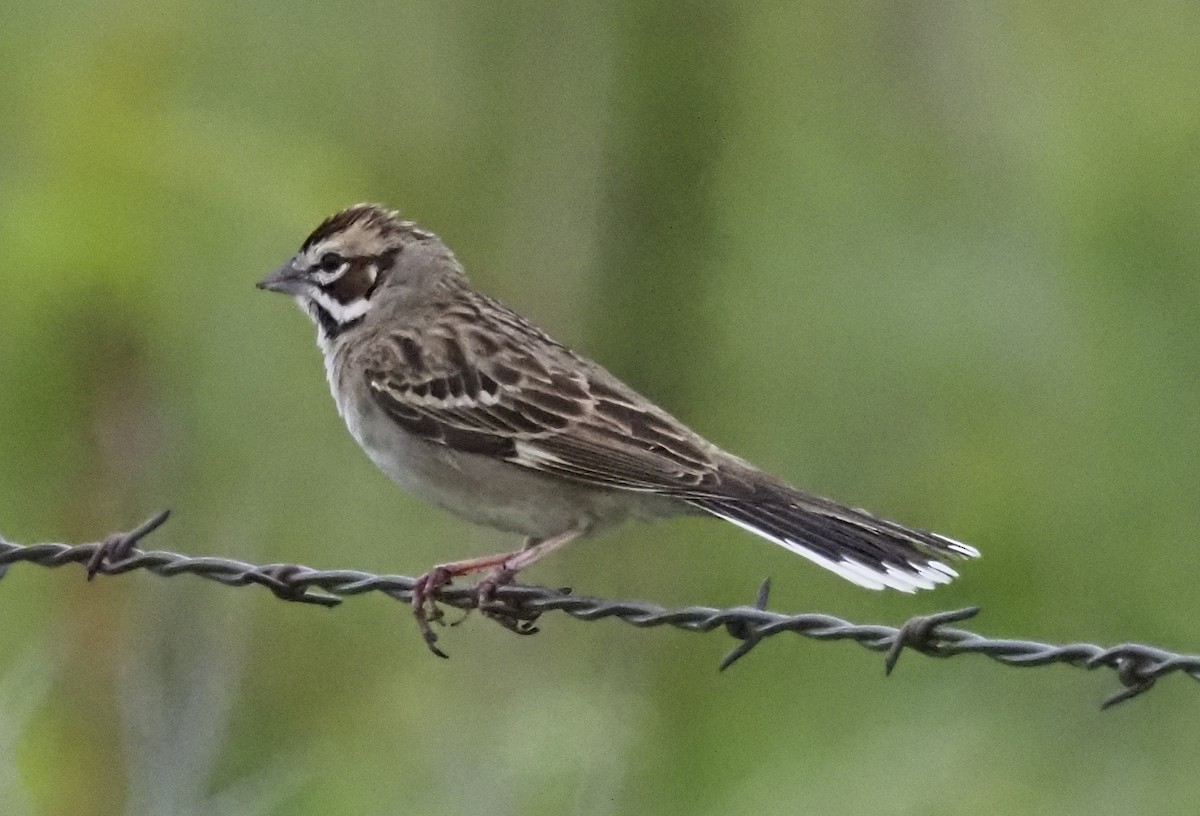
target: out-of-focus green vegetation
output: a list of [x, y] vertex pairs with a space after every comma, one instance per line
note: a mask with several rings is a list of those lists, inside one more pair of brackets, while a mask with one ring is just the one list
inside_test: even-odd
[[[715, 440], [799, 484], [976, 543], [985, 553], [953, 587], [918, 597], [865, 593], [729, 526], [695, 520], [624, 529], [565, 550], [529, 576], [591, 594], [722, 605], [748, 602], [761, 576], [774, 576], [776, 607], [895, 622], [919, 612], [980, 603], [979, 629], [999, 635], [1200, 648], [1200, 13], [1193, 4], [1062, 6], [970, 4], [491, 4], [78, 2], [69, 7], [15, 2], [0, 30], [0, 528], [12, 540], [93, 540], [168, 505], [177, 513], [152, 544], [185, 552], [404, 573], [513, 544], [402, 496], [360, 453], [333, 411], [307, 320], [253, 285], [327, 213], [360, 199], [386, 201], [445, 237], [479, 285], [638, 386]], [[84, 584], [81, 570], [16, 567], [0, 585], [0, 804], [3, 814], [383, 814], [1183, 813], [1199, 798], [1200, 696], [1182, 679], [1101, 716], [1111, 676], [910, 658], [885, 682], [879, 659], [852, 647], [779, 640], [719, 676], [720, 639], [546, 619], [539, 637], [518, 639], [477, 618], [444, 635], [449, 662], [428, 656], [403, 608], [379, 598], [357, 598], [332, 613], [277, 602], [269, 593], [138, 574]]]

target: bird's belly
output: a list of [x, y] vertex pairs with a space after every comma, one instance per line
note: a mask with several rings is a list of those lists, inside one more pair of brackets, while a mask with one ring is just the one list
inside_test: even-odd
[[456, 451], [408, 434], [383, 415], [370, 410], [343, 414], [350, 431], [375, 464], [404, 490], [428, 502], [475, 523], [482, 524], [526, 536], [545, 537], [575, 529], [594, 530], [620, 521], [631, 514], [644, 515], [640, 507], [646, 496], [569, 483], [492, 457]]

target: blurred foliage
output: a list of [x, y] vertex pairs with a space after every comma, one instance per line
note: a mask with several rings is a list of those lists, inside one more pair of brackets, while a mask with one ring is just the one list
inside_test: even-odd
[[[695, 520], [621, 529], [540, 564], [529, 578], [613, 597], [719, 604], [748, 602], [763, 574], [775, 577], [775, 606], [897, 622], [914, 613], [978, 602], [985, 633], [1199, 648], [1200, 486], [1200, 13], [1193, 4], [495, 4], [79, 2], [65, 6], [7, 3], [0, 47], [0, 526], [12, 540], [92, 540], [170, 505], [177, 514], [154, 544], [183, 551], [414, 574], [439, 561], [511, 545], [402, 496], [359, 452], [332, 409], [307, 320], [251, 286], [328, 213], [356, 200], [384, 200], [444, 236], [479, 284], [665, 404], [706, 435], [798, 484], [976, 543], [986, 554], [953, 587], [918, 597], [865, 593], [731, 527]], [[724, 676], [714, 671], [725, 642], [552, 620], [537, 638], [516, 638], [477, 619], [445, 635], [450, 662], [429, 658], [405, 614], [380, 599], [353, 600], [332, 614], [279, 603], [265, 594], [136, 575], [84, 584], [80, 570], [15, 569], [0, 587], [0, 810], [6, 814], [651, 813], [1177, 813], [1200, 797], [1197, 690], [1179, 681], [1102, 716], [1095, 709], [1111, 678], [910, 659], [885, 683], [878, 660], [849, 647], [772, 642]]]

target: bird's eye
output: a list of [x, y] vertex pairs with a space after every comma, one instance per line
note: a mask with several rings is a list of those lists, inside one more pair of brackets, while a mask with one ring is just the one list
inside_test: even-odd
[[318, 262], [318, 266], [322, 271], [329, 272], [335, 271], [342, 267], [346, 262], [342, 256], [335, 252], [328, 252], [323, 255]]

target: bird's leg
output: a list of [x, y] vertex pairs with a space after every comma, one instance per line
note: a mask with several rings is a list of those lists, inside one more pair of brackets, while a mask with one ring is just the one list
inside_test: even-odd
[[437, 636], [430, 627], [430, 622], [440, 620], [443, 614], [432, 596], [437, 589], [451, 583], [453, 578], [499, 567], [516, 553], [502, 553], [494, 555], [452, 562], [436, 566], [417, 579], [412, 588], [411, 604], [418, 627], [429, 649], [436, 655], [444, 658], [448, 656], [436, 647]]
[[476, 605], [479, 609], [486, 603], [494, 599], [495, 592], [498, 587], [510, 583], [516, 574], [541, 558], [576, 539], [584, 533], [586, 529], [573, 529], [547, 538], [528, 537], [522, 549], [509, 555], [503, 562], [494, 567], [492, 571], [476, 585]]
[[[429, 649], [437, 656], [448, 657], [436, 646], [437, 636], [430, 625], [431, 621], [439, 620], [442, 614], [432, 596], [437, 589], [452, 582], [453, 578], [488, 570], [492, 570], [476, 587], [476, 606], [492, 601], [497, 587], [510, 582], [518, 572], [536, 561], [580, 536], [585, 529], [574, 529], [544, 539], [528, 538], [521, 550], [438, 565], [420, 577], [413, 586], [411, 603], [418, 626]], [[515, 631], [520, 631], [514, 617], [497, 613], [488, 615]]]

